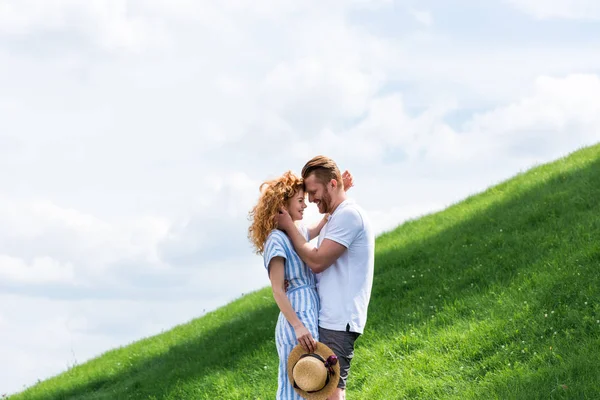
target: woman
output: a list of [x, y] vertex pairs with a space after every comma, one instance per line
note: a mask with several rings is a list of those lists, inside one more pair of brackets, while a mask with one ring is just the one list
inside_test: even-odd
[[[294, 221], [301, 221], [306, 206], [303, 181], [289, 170], [279, 178], [265, 182], [260, 187], [261, 195], [257, 204], [250, 213], [251, 225], [249, 229], [249, 237], [258, 253], [263, 255], [265, 268], [267, 269], [271, 283], [274, 298], [280, 310], [275, 332], [277, 350], [280, 359], [279, 366], [277, 399], [301, 399], [289, 382], [287, 370], [287, 359], [292, 349], [299, 343], [307, 352], [313, 352], [318, 338], [318, 321], [319, 299], [317, 292], [315, 275], [302, 261], [295, 251], [288, 237], [276, 227], [275, 218], [281, 208], [285, 207]], [[308, 241], [317, 236], [327, 220], [327, 214], [315, 227], [307, 228], [299, 224], [296, 225]], [[352, 185], [352, 176], [346, 171], [344, 175], [344, 186], [347, 191]]]

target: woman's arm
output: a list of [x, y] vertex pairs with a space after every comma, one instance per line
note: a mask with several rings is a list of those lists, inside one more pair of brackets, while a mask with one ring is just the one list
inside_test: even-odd
[[329, 214], [325, 214], [324, 216], [318, 224], [312, 227], [308, 228], [308, 234], [309, 238], [308, 241], [312, 240], [313, 239], [318, 236], [321, 230], [325, 225], [326, 224], [329, 217]]
[[353, 177], [353, 175], [347, 170], [342, 174], [342, 178], [344, 189], [344, 191], [348, 192], [347, 191], [354, 186]]
[[279, 308], [287, 320], [292, 326], [294, 329], [297, 340], [307, 352], [314, 352], [316, 342], [309, 331], [298, 317], [285, 293], [284, 282], [284, 270], [285, 272], [284, 257], [273, 257], [269, 264], [269, 274], [274, 298]]

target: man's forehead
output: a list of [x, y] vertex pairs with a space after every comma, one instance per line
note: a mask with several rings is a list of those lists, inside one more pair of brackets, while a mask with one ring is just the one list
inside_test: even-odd
[[318, 184], [320, 183], [316, 177], [315, 175], [311, 175], [305, 179], [305, 185], [308, 191], [309, 190], [313, 189], [312, 190], [316, 189]]
[[315, 192], [320, 189], [320, 188], [325, 187], [317, 177], [313, 175], [310, 176], [304, 180], [304, 188], [305, 186], [307, 192]]

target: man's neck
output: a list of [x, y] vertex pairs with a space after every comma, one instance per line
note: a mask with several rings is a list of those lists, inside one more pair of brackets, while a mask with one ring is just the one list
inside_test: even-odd
[[335, 199], [333, 197], [332, 200], [332, 207], [330, 211], [329, 209], [329, 214], [333, 214], [340, 204], [344, 202], [347, 198], [346, 193], [343, 191], [337, 195]]

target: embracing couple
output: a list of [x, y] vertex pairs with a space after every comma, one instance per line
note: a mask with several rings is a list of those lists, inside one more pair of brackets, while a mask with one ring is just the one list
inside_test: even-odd
[[[279, 178], [263, 183], [260, 188], [261, 194], [257, 204], [250, 213], [251, 221], [249, 236], [258, 253], [262, 255], [271, 282], [274, 298], [280, 310], [275, 332], [275, 339], [280, 362], [279, 367], [277, 399], [343, 399], [355, 343], [365, 326], [373, 279], [374, 261], [374, 234], [365, 212], [347, 196], [346, 191], [353, 185], [351, 173], [345, 172], [343, 177], [334, 161], [324, 156], [316, 156], [302, 168], [301, 178], [288, 171]], [[301, 223], [306, 206], [306, 195], [324, 217], [315, 227], [305, 227]], [[316, 248], [309, 242], [318, 236]]]

